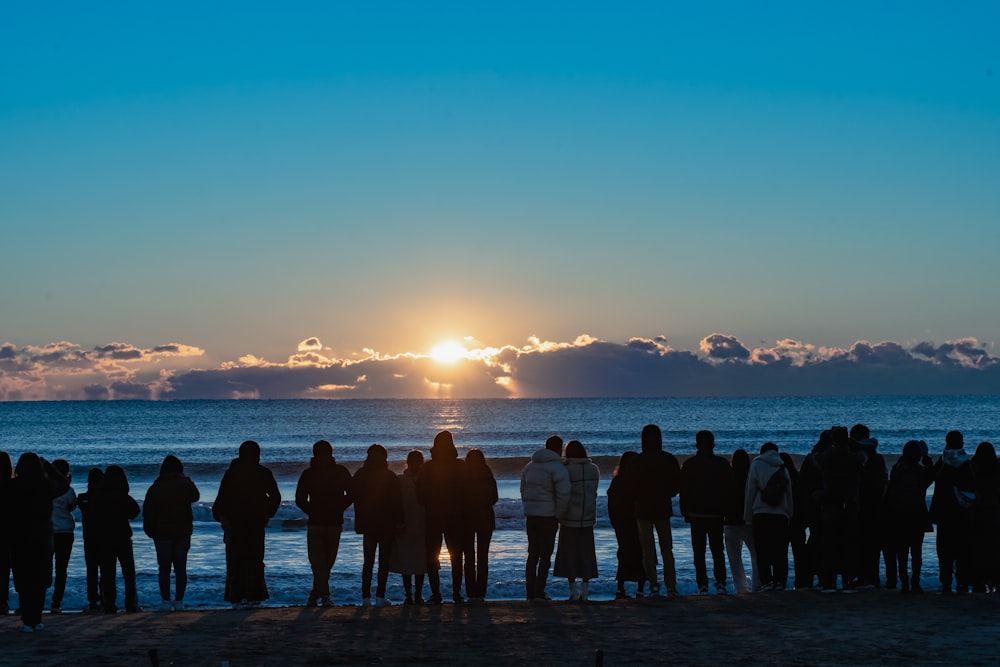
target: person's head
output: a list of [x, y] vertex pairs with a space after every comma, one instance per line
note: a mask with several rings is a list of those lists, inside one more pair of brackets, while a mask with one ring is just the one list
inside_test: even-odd
[[745, 477], [749, 471], [750, 463], [749, 454], [743, 448], [738, 448], [733, 453], [731, 457], [731, 467], [734, 473], [738, 475], [738, 477]]
[[33, 452], [24, 452], [18, 459], [15, 469], [15, 473], [17, 477], [33, 480], [42, 479], [42, 468], [40, 458]]
[[59, 458], [52, 461], [52, 467], [61, 475], [68, 480], [71, 478], [69, 462], [64, 459]]
[[850, 437], [848, 429], [843, 426], [835, 426], [830, 429], [831, 439], [834, 446], [842, 447], [848, 445], [850, 441]]
[[545, 444], [546, 449], [562, 456], [563, 444], [563, 439], [558, 435], [553, 434], [546, 439]]
[[14, 472], [13, 462], [8, 452], [4, 451], [0, 451], [0, 479], [8, 479], [12, 477]]
[[613, 472], [613, 477], [619, 475], [622, 469], [634, 461], [638, 454], [633, 451], [626, 451], [621, 456]]
[[104, 471], [98, 467], [92, 467], [88, 473], [88, 491], [93, 492], [101, 485], [104, 477]]
[[436, 434], [434, 438], [431, 450], [431, 457], [439, 459], [446, 458], [457, 458], [458, 454], [454, 441], [452, 433], [446, 429]]
[[414, 449], [409, 452], [406, 459], [406, 469], [414, 473], [418, 471], [424, 462], [424, 458], [423, 454], [420, 450]]
[[571, 440], [566, 444], [565, 453], [565, 458], [581, 459], [588, 458], [587, 452], [583, 444], [578, 440]]
[[761, 455], [765, 454], [767, 452], [771, 451], [778, 452], [778, 447], [775, 443], [771, 442], [766, 442], [762, 444], [759, 451]]
[[945, 449], [962, 449], [964, 446], [964, 440], [963, 435], [960, 431], [954, 430], [947, 433], [945, 439]]
[[850, 438], [856, 442], [859, 442], [870, 438], [870, 430], [865, 424], [858, 423], [851, 427], [849, 434]]
[[101, 482], [102, 489], [111, 493], [120, 493], [127, 494], [129, 491], [129, 486], [126, 474], [123, 468], [117, 465], [110, 465], [106, 468], [102, 484]]
[[993, 462], [997, 460], [997, 455], [994, 447], [990, 441], [983, 441], [978, 445], [973, 458], [980, 460]]
[[183, 465], [180, 459], [173, 455], [166, 455], [162, 462], [159, 475], [183, 475]]
[[367, 456], [365, 464], [366, 467], [372, 466], [379, 467], [383, 467], [387, 466], [388, 453], [385, 447], [378, 443], [373, 443], [367, 450]]
[[914, 440], [910, 440], [904, 444], [902, 451], [901, 458], [905, 461], [911, 463], [916, 463], [920, 461], [922, 456], [924, 444], [922, 441]]
[[477, 448], [472, 448], [467, 453], [465, 458], [466, 464], [477, 467], [484, 467], [486, 464], [485, 457], [482, 451]]
[[242, 443], [239, 449], [239, 458], [244, 461], [252, 463], [259, 463], [261, 451], [259, 444], [252, 440], [247, 440]]
[[320, 440], [315, 442], [312, 448], [313, 457], [322, 459], [325, 458], [331, 458], [333, 454], [333, 449], [331, 444], [326, 440]]
[[779, 456], [782, 460], [786, 468], [794, 473], [797, 469], [797, 468], [794, 460], [790, 454], [786, 452], [780, 452]]
[[696, 441], [696, 450], [700, 452], [710, 452], [714, 450], [715, 442], [714, 434], [708, 430], [702, 430], [697, 432], [695, 439]]
[[660, 428], [654, 424], [649, 424], [644, 426], [641, 432], [641, 447], [643, 452], [654, 451], [662, 451], [662, 434]]

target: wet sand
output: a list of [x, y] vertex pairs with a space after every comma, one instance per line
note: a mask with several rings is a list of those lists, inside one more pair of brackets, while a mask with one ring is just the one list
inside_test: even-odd
[[360, 664], [557, 665], [595, 665], [601, 650], [604, 665], [730, 665], [802, 664], [815, 665], [917, 665], [996, 664], [1000, 597], [992, 595], [939, 596], [929, 592], [917, 597], [879, 589], [853, 594], [826, 595], [814, 592], [786, 592], [739, 596], [693, 596], [669, 599], [580, 603], [503, 601], [460, 605], [375, 608], [343, 607], [308, 609], [301, 607], [102, 615], [70, 614], [44, 617], [45, 631], [25, 635], [16, 616], [0, 619], [0, 660], [5, 665], [151, 665], [150, 650], [157, 653], [159, 665], [270, 666]]

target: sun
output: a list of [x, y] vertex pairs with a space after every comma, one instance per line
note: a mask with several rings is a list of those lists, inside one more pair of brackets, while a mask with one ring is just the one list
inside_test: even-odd
[[440, 363], [450, 364], [455, 362], [468, 356], [468, 350], [462, 345], [455, 341], [446, 341], [435, 346], [431, 351], [430, 356], [436, 361]]

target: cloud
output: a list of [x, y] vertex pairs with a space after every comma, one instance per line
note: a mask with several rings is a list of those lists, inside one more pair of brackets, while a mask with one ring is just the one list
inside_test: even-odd
[[336, 359], [318, 337], [305, 338], [286, 359], [274, 361], [248, 354], [212, 367], [193, 367], [206, 354], [199, 348], [174, 342], [146, 349], [118, 341], [87, 350], [67, 341], [19, 348], [10, 343], [0, 344], [0, 400], [65, 399], [399, 398], [598, 397], [729, 396], [761, 395], [1000, 394], [1000, 367], [991, 347], [969, 337], [943, 343], [921, 342], [909, 347], [893, 341], [858, 341], [845, 348], [826, 348], [789, 338], [751, 349], [733, 335], [713, 332], [700, 342], [698, 353], [671, 347], [664, 336], [634, 337], [622, 343], [604, 341], [584, 333], [571, 341], [550, 341], [531, 336], [523, 346], [479, 347], [452, 364], [441, 364], [426, 355], [408, 353], [390, 354], [368, 349], [347, 359]]

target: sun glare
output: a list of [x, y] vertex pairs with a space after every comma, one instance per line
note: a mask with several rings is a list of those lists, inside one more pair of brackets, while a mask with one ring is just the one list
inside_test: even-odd
[[464, 358], [469, 354], [466, 348], [459, 343], [454, 341], [448, 341], [435, 346], [431, 351], [431, 356], [436, 362], [450, 364]]

